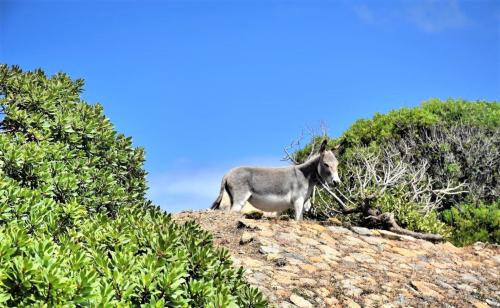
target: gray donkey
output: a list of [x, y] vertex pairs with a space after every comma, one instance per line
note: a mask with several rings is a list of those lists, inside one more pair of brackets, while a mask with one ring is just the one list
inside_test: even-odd
[[310, 203], [309, 199], [312, 193], [314, 185], [324, 182], [331, 183], [340, 181], [337, 168], [339, 163], [332, 151], [326, 149], [328, 140], [323, 140], [319, 153], [312, 157], [304, 163], [292, 166], [277, 168], [239, 167], [231, 170], [223, 177], [219, 195], [210, 209], [219, 209], [225, 189], [231, 200], [230, 210], [237, 211], [241, 210], [246, 201], [250, 202], [254, 207], [263, 211], [280, 213], [290, 208], [294, 207], [296, 220], [302, 220], [304, 209], [309, 211]]

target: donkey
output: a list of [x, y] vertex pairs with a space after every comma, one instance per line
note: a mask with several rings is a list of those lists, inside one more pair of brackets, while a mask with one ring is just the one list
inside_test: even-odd
[[218, 210], [225, 190], [229, 194], [231, 204], [229, 210], [240, 211], [247, 200], [256, 208], [264, 211], [280, 213], [290, 208], [294, 208], [296, 221], [303, 219], [303, 210], [309, 211], [311, 194], [314, 186], [322, 182], [333, 183], [341, 183], [338, 174], [338, 161], [332, 151], [326, 149], [328, 140], [323, 140], [319, 152], [304, 163], [292, 166], [277, 168], [239, 167], [231, 170], [223, 176], [219, 195], [210, 208]]

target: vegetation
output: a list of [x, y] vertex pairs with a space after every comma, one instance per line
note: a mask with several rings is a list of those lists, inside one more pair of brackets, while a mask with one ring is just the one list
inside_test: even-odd
[[[500, 104], [495, 102], [451, 100], [443, 101], [435, 99], [425, 102], [419, 107], [392, 111], [385, 115], [377, 114], [372, 119], [356, 121], [341, 137], [328, 141], [332, 147], [339, 146], [340, 171], [343, 184], [331, 190], [340, 197], [343, 205], [323, 189], [314, 201], [314, 209], [310, 215], [316, 218], [323, 218], [343, 213], [354, 214], [342, 219], [365, 225], [384, 223], [380, 213], [391, 213], [404, 228], [425, 233], [436, 233], [452, 239], [458, 244], [465, 245], [477, 240], [499, 241], [499, 236], [498, 203], [500, 192], [499, 164], [500, 160]], [[306, 159], [323, 138], [315, 137], [311, 143], [294, 153], [294, 159], [300, 162]], [[345, 205], [355, 206], [346, 212]]]
[[443, 211], [443, 218], [445, 222], [453, 227], [453, 237], [456, 243], [463, 245], [479, 241], [500, 244], [500, 201], [497, 201], [490, 205], [481, 203], [473, 204], [464, 203], [460, 207], [456, 207]]
[[60, 73], [49, 78], [41, 70], [22, 72], [19, 68], [0, 65], [0, 72], [0, 248], [0, 304], [8, 306], [120, 306], [191, 307], [259, 307], [267, 305], [261, 293], [244, 282], [242, 269], [233, 269], [227, 250], [218, 250], [213, 247], [211, 235], [192, 222], [178, 226], [171, 218], [144, 198], [146, 187], [143, 165], [144, 150], [132, 147], [132, 139], [117, 133], [99, 105], [89, 105], [79, 98], [84, 83]]

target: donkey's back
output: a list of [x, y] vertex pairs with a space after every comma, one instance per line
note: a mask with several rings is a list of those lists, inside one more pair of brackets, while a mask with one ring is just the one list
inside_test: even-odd
[[227, 183], [230, 188], [242, 187], [247, 188], [255, 193], [264, 193], [281, 194], [285, 189], [290, 189], [293, 184], [294, 180], [296, 180], [294, 166], [287, 167], [264, 168], [260, 167], [240, 167], [230, 170], [226, 175]]
[[252, 167], [240, 167], [233, 169], [224, 176], [221, 185], [221, 189], [219, 197], [212, 206], [212, 209], [218, 208], [222, 198], [222, 193], [226, 190], [230, 198], [231, 204], [231, 210], [240, 211], [246, 201], [248, 201], [255, 207], [263, 211], [272, 212], [281, 212], [293, 207], [295, 201], [308, 191], [308, 186], [306, 182], [300, 181], [295, 166], [289, 167], [270, 168]]

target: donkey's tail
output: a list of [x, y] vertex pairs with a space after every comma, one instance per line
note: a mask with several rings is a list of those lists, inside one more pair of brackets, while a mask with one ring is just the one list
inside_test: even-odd
[[222, 201], [224, 191], [226, 186], [227, 181], [225, 175], [222, 180], [219, 194], [217, 198], [213, 203], [211, 207], [212, 210], [219, 209], [221, 201]]

